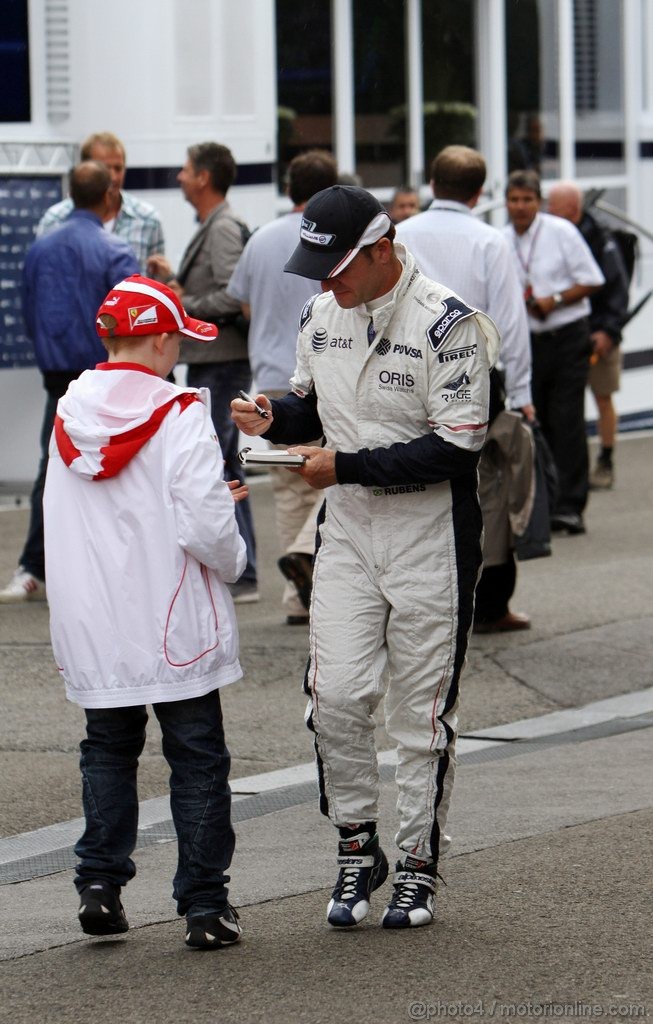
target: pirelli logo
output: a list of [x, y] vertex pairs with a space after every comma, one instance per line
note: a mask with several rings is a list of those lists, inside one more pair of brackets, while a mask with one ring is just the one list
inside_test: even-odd
[[438, 358], [440, 363], [447, 363], [466, 358], [471, 358], [475, 353], [477, 349], [477, 345], [472, 345], [464, 348], [453, 349], [439, 353]]

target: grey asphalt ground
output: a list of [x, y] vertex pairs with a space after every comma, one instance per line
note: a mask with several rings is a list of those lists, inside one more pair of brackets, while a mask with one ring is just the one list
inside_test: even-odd
[[[311, 740], [303, 724], [302, 672], [306, 654], [307, 628], [285, 626], [279, 603], [281, 589], [269, 483], [259, 476], [251, 485], [260, 556], [261, 602], [238, 609], [245, 680], [222, 691], [238, 808], [248, 808], [246, 793], [270, 789], [270, 809], [239, 815], [231, 897], [240, 910], [244, 936], [241, 946], [212, 953], [187, 951], [170, 896], [175, 844], [164, 840], [137, 850], [138, 875], [123, 894], [132, 929], [124, 938], [105, 941], [83, 938], [76, 922], [77, 903], [69, 868], [4, 885], [0, 862], [0, 1020], [15, 1022], [274, 1022], [375, 1022], [562, 1017], [638, 1019], [653, 1015], [652, 878], [653, 772], [651, 752], [653, 665], [653, 434], [619, 441], [616, 489], [591, 496], [587, 536], [555, 538], [553, 557], [521, 564], [513, 606], [534, 619], [529, 633], [473, 637], [463, 684], [462, 735], [491, 737], [480, 752], [463, 744], [449, 825], [453, 840], [434, 926], [394, 935], [378, 927], [389, 885], [377, 892], [369, 919], [351, 934], [329, 931], [323, 918], [334, 876], [334, 832], [310, 798], [260, 775], [311, 761]], [[0, 850], [30, 842], [21, 836], [80, 816], [77, 754], [83, 714], [67, 703], [49, 649], [47, 606], [0, 606]], [[10, 576], [23, 541], [27, 512], [0, 509], [0, 579]], [[625, 708], [617, 702], [604, 725], [561, 734], [563, 716], [542, 717], [632, 693]], [[167, 777], [154, 722], [141, 765], [141, 800], [164, 796]], [[384, 848], [393, 856], [394, 786], [388, 775], [383, 783], [381, 832]], [[513, 723], [536, 717], [540, 724], [522, 727]], [[389, 746], [380, 725], [379, 748]], [[532, 743], [518, 737], [546, 733]]]

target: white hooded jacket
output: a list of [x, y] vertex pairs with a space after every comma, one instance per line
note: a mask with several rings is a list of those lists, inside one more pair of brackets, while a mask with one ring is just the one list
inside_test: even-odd
[[106, 363], [82, 374], [59, 402], [44, 495], [46, 571], [54, 657], [64, 676], [68, 699], [88, 708], [118, 707], [177, 700], [203, 695], [242, 676], [238, 658], [238, 634], [233, 604], [225, 584], [237, 580], [246, 563], [245, 545], [238, 532], [231, 493], [223, 479], [223, 459], [203, 393], [193, 389], [181, 389], [136, 364]]

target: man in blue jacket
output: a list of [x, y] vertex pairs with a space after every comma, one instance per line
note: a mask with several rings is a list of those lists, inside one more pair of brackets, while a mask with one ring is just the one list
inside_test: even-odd
[[68, 220], [55, 230], [36, 240], [27, 254], [23, 274], [23, 309], [27, 333], [33, 344], [47, 396], [41, 434], [41, 461], [31, 497], [31, 515], [27, 539], [14, 577], [0, 593], [0, 603], [14, 603], [45, 599], [45, 579], [42, 501], [50, 439], [58, 400], [65, 394], [69, 384], [86, 369], [92, 368], [106, 356], [95, 329], [96, 313], [105, 295], [118, 281], [139, 271], [138, 261], [129, 245], [103, 229], [111, 178], [108, 169], [98, 161], [84, 161], [71, 171], [70, 190], [75, 209]]

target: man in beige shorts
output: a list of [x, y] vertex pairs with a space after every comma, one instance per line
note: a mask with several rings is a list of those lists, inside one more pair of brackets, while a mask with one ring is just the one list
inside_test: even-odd
[[597, 430], [600, 442], [598, 459], [589, 479], [590, 489], [611, 489], [614, 481], [613, 455], [618, 419], [612, 396], [619, 390], [622, 359], [620, 347], [622, 328], [627, 318], [628, 308], [628, 274], [618, 246], [611, 232], [590, 213], [583, 209], [583, 194], [574, 182], [560, 182], [551, 188], [548, 198], [549, 213], [565, 218], [575, 224], [590, 248], [605, 277], [605, 284], [591, 297], [590, 336], [593, 347], [588, 382], [596, 401], [598, 412]]
[[591, 360], [588, 382], [597, 405], [598, 413], [597, 429], [601, 445], [597, 462], [590, 475], [590, 489], [611, 489], [614, 480], [613, 453], [617, 429], [618, 418], [612, 396], [619, 391], [623, 356], [620, 345], [616, 344], [605, 331], [592, 333], [594, 351]]

